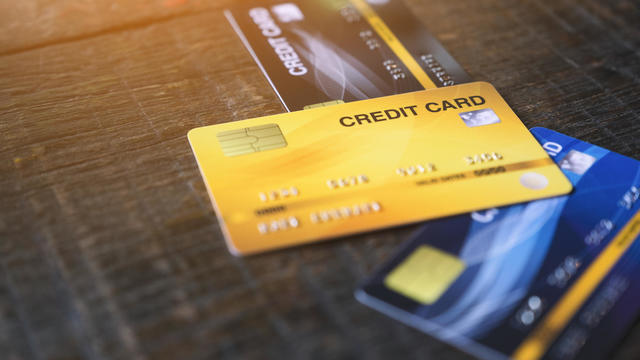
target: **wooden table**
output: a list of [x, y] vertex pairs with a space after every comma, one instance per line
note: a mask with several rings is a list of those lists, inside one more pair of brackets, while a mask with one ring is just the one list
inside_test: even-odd
[[[26, 0], [0, 2], [0, 357], [4, 359], [156, 359], [261, 358], [456, 359], [468, 357], [457, 350], [387, 318], [357, 303], [352, 294], [356, 284], [408, 237], [415, 227], [406, 227], [246, 258], [235, 258], [228, 253], [185, 136], [189, 128], [280, 112], [284, 109], [223, 16], [222, 10], [233, 0], [88, 0], [76, 1]], [[527, 126], [545, 126], [640, 159], [640, 9], [630, 0], [483, 1], [413, 0], [407, 3], [475, 79], [493, 82]], [[639, 357], [640, 326], [635, 326], [615, 355], [618, 360]]]

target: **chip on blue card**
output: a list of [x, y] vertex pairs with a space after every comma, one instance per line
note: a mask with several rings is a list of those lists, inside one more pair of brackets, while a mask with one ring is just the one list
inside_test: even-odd
[[355, 295], [361, 302], [483, 359], [552, 359], [601, 358], [607, 355], [640, 313], [640, 206], [640, 162], [544, 128], [533, 128], [531, 132], [572, 182], [575, 191], [570, 195], [471, 213], [429, 222], [388, 262], [363, 284]]

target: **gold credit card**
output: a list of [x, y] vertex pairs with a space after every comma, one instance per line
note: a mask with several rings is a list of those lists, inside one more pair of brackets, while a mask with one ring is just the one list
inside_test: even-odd
[[188, 137], [218, 216], [229, 248], [233, 254], [249, 254], [471, 211], [564, 194], [572, 191], [570, 183], [494, 88], [488, 83], [476, 82], [455, 86], [390, 96], [198, 128], [190, 131]]

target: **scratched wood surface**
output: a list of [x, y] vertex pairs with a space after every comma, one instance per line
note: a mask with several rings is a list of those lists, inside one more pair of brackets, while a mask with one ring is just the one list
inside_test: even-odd
[[[226, 251], [219, 228], [186, 139], [186, 132], [193, 127], [282, 112], [282, 106], [220, 12], [233, 1], [195, 0], [79, 1], [28, 0], [0, 2], [0, 358], [5, 359], [188, 359], [337, 358], [354, 359], [415, 358], [456, 359], [469, 358], [453, 348], [395, 322], [357, 303], [351, 295], [358, 282], [405, 240], [415, 228], [406, 227], [247, 258], [234, 258]], [[640, 159], [640, 11], [637, 2], [625, 0], [484, 1], [412, 0], [407, 3], [475, 79], [493, 82], [527, 125], [548, 127]], [[618, 359], [639, 358], [640, 326], [636, 325], [613, 356]]]

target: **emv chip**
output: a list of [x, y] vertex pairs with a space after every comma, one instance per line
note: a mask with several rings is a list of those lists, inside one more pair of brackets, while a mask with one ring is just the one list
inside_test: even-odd
[[224, 155], [231, 157], [246, 154], [280, 148], [286, 147], [287, 143], [278, 125], [276, 124], [265, 124], [267, 125], [255, 126], [236, 130], [224, 131], [217, 134], [217, 138], [223, 151]]
[[335, 105], [344, 104], [344, 101], [342, 100], [332, 100], [330, 101], [314, 104], [304, 106], [304, 110], [312, 109], [314, 108], [330, 106]]
[[423, 245], [419, 247], [386, 277], [384, 282], [387, 287], [413, 300], [424, 304], [429, 305], [437, 301], [440, 297], [458, 277], [466, 267], [465, 263], [460, 260], [456, 257], [434, 248]]

